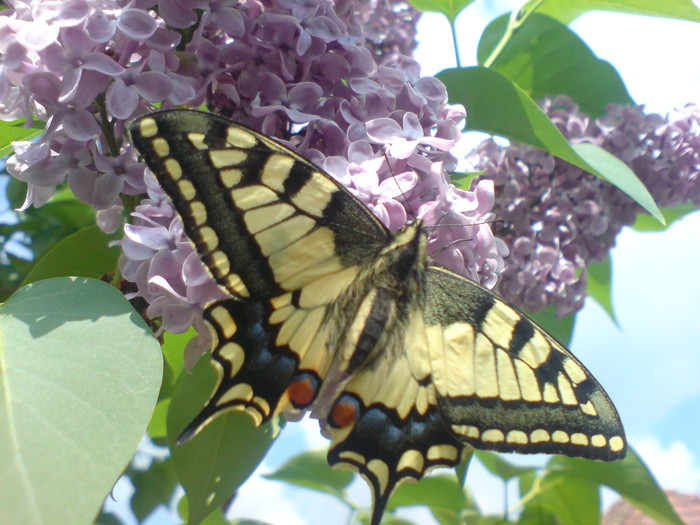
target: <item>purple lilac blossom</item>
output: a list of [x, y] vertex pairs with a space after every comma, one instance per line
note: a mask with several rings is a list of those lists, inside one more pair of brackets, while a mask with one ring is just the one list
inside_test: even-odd
[[[532, 311], [539, 311], [553, 305], [560, 316], [580, 310], [585, 299], [587, 282], [586, 265], [602, 261], [607, 257], [621, 228], [633, 223], [641, 207], [613, 185], [543, 151], [517, 143], [503, 146], [490, 139], [480, 144], [467, 158], [477, 170], [488, 170], [476, 182], [491, 180], [495, 185], [496, 202], [493, 211], [499, 220], [494, 226], [495, 233], [505, 241], [510, 251], [496, 291], [514, 304]], [[588, 142], [599, 146], [626, 162], [646, 186], [659, 206], [666, 207], [688, 202], [700, 206], [700, 109], [690, 105], [666, 118], [654, 114], [645, 114], [642, 106], [610, 105], [602, 117], [593, 119], [581, 112], [576, 104], [565, 96], [543, 101], [542, 107], [566, 138], [573, 143]]]
[[[161, 1], [71, 0], [52, 2], [10, 0], [11, 9], [0, 12], [0, 52], [4, 55], [0, 72], [0, 119], [14, 120], [21, 116], [46, 120], [45, 133], [39, 141], [14, 143], [15, 154], [8, 162], [8, 171], [29, 185], [24, 207], [41, 205], [51, 197], [57, 185], [66, 180], [77, 197], [98, 209], [98, 224], [105, 229], [117, 228], [125, 195], [147, 195], [133, 210], [124, 231], [120, 266], [123, 277], [137, 285], [130, 297], [146, 299], [148, 316], [161, 318], [164, 331], [181, 332], [194, 325], [202, 334], [190, 344], [186, 359], [191, 363], [209, 344], [200, 313], [207, 303], [225, 296], [207, 273], [183, 232], [182, 223], [152, 175], [139, 163], [124, 131], [127, 122], [158, 104], [163, 108], [182, 105], [197, 107], [205, 102], [211, 111], [226, 115], [282, 140], [338, 178], [393, 230], [414, 215], [435, 229], [428, 246], [438, 263], [491, 287], [503, 265], [504, 246], [490, 231], [493, 183], [483, 180], [472, 193], [451, 186], [444, 172], [454, 169], [457, 161], [451, 152], [465, 116], [463, 107], [447, 105], [447, 90], [436, 78], [420, 76], [420, 66], [412, 59], [398, 54], [412, 47], [414, 14], [406, 14], [406, 4], [384, 9], [385, 3], [317, 0], [239, 1]], [[395, 41], [378, 54], [376, 44], [368, 43], [364, 34]], [[396, 17], [404, 17], [406, 24], [395, 24]]]
[[378, 63], [385, 64], [396, 61], [402, 56], [411, 56], [417, 45], [416, 36], [418, 23], [421, 13], [417, 10], [406, 0], [363, 0], [354, 2], [353, 10], [363, 28], [363, 36], [366, 40], [365, 45], [374, 55]]

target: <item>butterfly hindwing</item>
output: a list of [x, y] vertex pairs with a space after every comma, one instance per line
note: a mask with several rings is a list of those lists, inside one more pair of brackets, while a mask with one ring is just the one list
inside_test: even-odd
[[464, 444], [459, 441], [444, 423], [437, 404], [437, 398], [427, 361], [427, 341], [422, 330], [421, 313], [415, 310], [407, 319], [409, 323], [396, 332], [397, 337], [392, 346], [387, 347], [371, 366], [357, 371], [345, 385], [329, 412], [326, 428], [332, 439], [328, 460], [331, 465], [342, 465], [361, 474], [370, 485], [373, 495], [373, 512], [371, 523], [379, 523], [392, 491], [403, 481], [421, 479], [425, 473], [436, 467], [453, 467], [461, 461]]
[[600, 384], [574, 356], [535, 323], [487, 290], [445, 269], [431, 266], [427, 275], [426, 321], [431, 340], [430, 348], [432, 377], [437, 390], [438, 404], [445, 422], [459, 439], [476, 447], [503, 451], [533, 453], [557, 453], [594, 459], [614, 460], [625, 456], [624, 431], [615, 408]]
[[182, 443], [188, 441], [207, 423], [221, 412], [232, 410], [248, 411], [258, 425], [267, 420], [274, 414], [287, 386], [296, 374], [298, 358], [290, 349], [277, 346], [272, 342], [277, 332], [268, 325], [269, 309], [263, 301], [229, 299], [213, 303], [205, 310], [204, 318], [211, 331], [213, 339], [212, 362], [218, 374], [218, 384], [206, 406], [181, 434], [177, 440]]
[[177, 439], [181, 442], [187, 441], [219, 413], [232, 410], [247, 411], [259, 425], [284, 410], [304, 409], [313, 402], [323, 381], [320, 373], [328, 368], [327, 333], [321, 324], [326, 311], [326, 305], [299, 305], [299, 293], [291, 293], [266, 300], [243, 300], [229, 299], [213, 303], [204, 311], [204, 318], [213, 336], [212, 361], [218, 373], [217, 386], [206, 406]]

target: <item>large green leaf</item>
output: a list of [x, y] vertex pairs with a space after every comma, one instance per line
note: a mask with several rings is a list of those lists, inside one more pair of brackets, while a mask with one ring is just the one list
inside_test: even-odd
[[300, 453], [289, 460], [276, 471], [265, 476], [270, 479], [274, 479], [336, 496], [342, 499], [346, 498], [345, 490], [352, 481], [354, 477], [353, 473], [347, 470], [332, 469], [328, 464], [326, 457], [328, 450], [315, 450]]
[[555, 456], [549, 461], [548, 470], [564, 476], [574, 477], [600, 484], [604, 484], [615, 490], [627, 500], [654, 519], [661, 522], [676, 525], [684, 525], [682, 521], [669, 502], [663, 490], [658, 484], [649, 470], [633, 449], [629, 448], [625, 460], [613, 462], [604, 462], [587, 460], [562, 456]]
[[644, 185], [624, 162], [599, 146], [587, 143], [580, 143], [572, 146], [575, 151], [587, 164], [594, 168], [590, 172], [595, 174], [606, 180], [624, 192], [654, 216], [661, 224], [665, 224], [665, 218], [657, 207], [651, 195]]
[[184, 370], [175, 386], [168, 414], [168, 438], [175, 470], [186, 492], [189, 505], [189, 524], [200, 523], [232, 496], [234, 492], [252, 473], [262, 460], [275, 439], [277, 431], [271, 423], [256, 428], [251, 417], [241, 412], [231, 412], [218, 417], [207, 425], [195, 438], [181, 446], [175, 445], [176, 438], [201, 409], [211, 394], [216, 382], [216, 373], [210, 362], [209, 356], [205, 355], [199, 361], [191, 375]]
[[[595, 117], [601, 115], [609, 103], [628, 104], [633, 103], [621, 77], [609, 63], [597, 58], [584, 41], [566, 26], [549, 17], [534, 13], [514, 32], [489, 66], [510, 79], [532, 97], [538, 99], [548, 96], [567, 95], [577, 102], [583, 111]], [[494, 20], [482, 34], [477, 54], [479, 64], [484, 65], [505, 34], [509, 23], [509, 16], [505, 15]]]
[[527, 94], [510, 80], [498, 72], [482, 67], [447, 69], [436, 76], [447, 86], [451, 101], [464, 104], [467, 111], [467, 128], [509, 138], [549, 152], [570, 163], [611, 182], [635, 200], [662, 223], [663, 217], [641, 182], [627, 166], [602, 149], [589, 144], [579, 144], [572, 147], [547, 116]]
[[452, 22], [455, 20], [458, 14], [476, 0], [409, 0], [412, 5], [417, 9], [424, 12], [438, 12], [443, 14]]
[[103, 232], [94, 224], [63, 239], [40, 258], [25, 279], [23, 285], [44, 279], [60, 276], [78, 276], [99, 278], [106, 274], [115, 270], [120, 252], [119, 247], [109, 244], [121, 237], [120, 233], [108, 235]]
[[692, 0], [558, 0], [548, 0], [541, 3], [538, 12], [546, 14], [567, 24], [584, 13], [597, 10], [672, 18], [700, 22], [700, 11]]
[[105, 498], [132, 456], [143, 436], [155, 404], [161, 379], [162, 359], [159, 345], [144, 323], [119, 291], [104, 282], [82, 278], [55, 278], [34, 283], [17, 290], [0, 309], [0, 421], [0, 462], [3, 466], [0, 476], [0, 515], [26, 525], [51, 523], [90, 524], [98, 513]]

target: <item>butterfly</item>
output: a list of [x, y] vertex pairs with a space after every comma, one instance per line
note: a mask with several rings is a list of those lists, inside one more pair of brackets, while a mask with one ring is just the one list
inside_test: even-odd
[[220, 378], [210, 400], [179, 438], [180, 443], [189, 440], [217, 415], [230, 410], [246, 411], [259, 426], [281, 412], [301, 414], [310, 410], [321, 422], [323, 432], [331, 438], [328, 463], [355, 470], [368, 482], [373, 494], [372, 525], [379, 524], [392, 491], [404, 480], [418, 480], [432, 468], [457, 466], [468, 447], [522, 453], [551, 453], [605, 460], [618, 460], [626, 454], [626, 441], [618, 413], [602, 386], [566, 348], [528, 317], [480, 285], [432, 263], [426, 251], [428, 237], [421, 221], [409, 221], [400, 231], [390, 232], [356, 197], [313, 163], [271, 138], [225, 118], [192, 110], [164, 110], [141, 117], [131, 125], [132, 141], [171, 200], [206, 269], [230, 298], [209, 304], [203, 314], [213, 336], [212, 361]]

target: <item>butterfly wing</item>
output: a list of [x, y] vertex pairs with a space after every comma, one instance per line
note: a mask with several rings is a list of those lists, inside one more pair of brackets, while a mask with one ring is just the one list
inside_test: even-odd
[[427, 275], [427, 298], [425, 315], [428, 332], [432, 377], [437, 393], [439, 409], [446, 424], [459, 440], [479, 448], [522, 453], [557, 453], [594, 459], [613, 460], [624, 457], [626, 450], [624, 431], [617, 412], [603, 388], [584, 366], [567, 350], [534, 322], [487, 290], [445, 269], [431, 266]]
[[300, 289], [316, 279], [374, 259], [389, 241], [390, 233], [356, 198], [312, 163], [272, 139], [227, 119], [206, 113], [188, 110], [169, 110], [150, 114], [134, 121], [131, 128], [132, 140], [182, 218], [186, 234], [193, 242], [206, 267], [219, 285], [235, 298], [269, 297]]
[[328, 345], [328, 310], [389, 242], [392, 235], [356, 198], [316, 166], [274, 140], [227, 119], [192, 110], [167, 110], [136, 119], [131, 128], [133, 142], [173, 203], [204, 264], [218, 284], [234, 298], [209, 305], [204, 315], [215, 339], [212, 359], [219, 373], [219, 382], [209, 403], [181, 436], [181, 442], [191, 437], [218, 413], [227, 410], [246, 410], [259, 423], [288, 408], [302, 408], [313, 402], [333, 359]]
[[397, 327], [395, 335], [370, 367], [364, 368], [353, 374], [330, 409], [325, 427], [332, 440], [327, 459], [331, 465], [341, 465], [357, 472], [368, 482], [373, 494], [371, 525], [379, 524], [393, 490], [405, 480], [420, 480], [425, 473], [436, 467], [453, 467], [461, 461], [464, 446], [445, 425], [438, 406], [437, 392], [431, 378], [426, 332], [422, 314], [416, 302], [404, 325]]
[[[487, 290], [445, 269], [430, 266], [425, 269], [425, 289], [410, 301], [411, 313], [387, 340], [385, 349], [371, 365], [355, 372], [344, 386], [328, 415], [325, 426], [332, 439], [328, 458], [331, 465], [341, 465], [359, 472], [370, 484], [374, 497], [372, 524], [378, 524], [394, 487], [406, 480], [417, 480], [434, 467], [452, 467], [459, 463], [466, 444], [482, 449], [524, 453], [557, 453], [594, 459], [613, 460], [624, 457], [626, 449], [624, 433], [618, 414], [602, 387], [577, 359], [536, 324]], [[361, 322], [365, 327], [374, 323], [369, 317]]]

